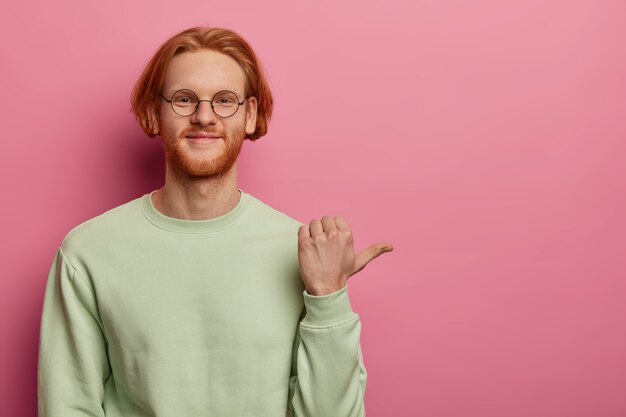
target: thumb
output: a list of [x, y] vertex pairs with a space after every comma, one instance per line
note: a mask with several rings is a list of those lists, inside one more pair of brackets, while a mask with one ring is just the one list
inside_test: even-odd
[[360, 271], [372, 260], [384, 253], [389, 252], [393, 250], [393, 246], [389, 244], [383, 243], [372, 245], [362, 251], [356, 256], [355, 263], [355, 269], [351, 276]]

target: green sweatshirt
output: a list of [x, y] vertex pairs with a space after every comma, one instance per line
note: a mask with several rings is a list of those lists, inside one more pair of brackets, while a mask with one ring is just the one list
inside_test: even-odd
[[185, 220], [167, 217], [154, 208], [149, 193], [112, 209], [75, 227], [67, 234], [56, 253], [47, 281], [41, 321], [38, 369], [38, 417], [285, 417], [333, 417], [364, 416], [364, 395], [367, 377], [360, 348], [360, 319], [351, 308], [346, 287], [325, 297], [307, 294], [298, 272], [297, 233], [300, 223], [239, 189], [241, 197], [236, 207], [224, 215], [208, 220]]

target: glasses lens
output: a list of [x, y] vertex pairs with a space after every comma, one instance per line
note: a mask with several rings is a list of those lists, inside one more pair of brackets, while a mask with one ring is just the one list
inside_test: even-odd
[[174, 111], [178, 114], [182, 116], [186, 116], [190, 115], [195, 112], [198, 102], [198, 98], [192, 91], [188, 90], [178, 90], [173, 96], [171, 100], [171, 104]]
[[221, 91], [215, 95], [212, 101], [214, 110], [217, 115], [223, 117], [228, 117], [233, 115], [237, 110], [239, 106], [238, 99], [236, 95], [232, 92], [228, 91]]

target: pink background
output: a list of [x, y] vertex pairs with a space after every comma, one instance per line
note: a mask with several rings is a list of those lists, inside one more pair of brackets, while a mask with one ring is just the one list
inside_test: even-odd
[[40, 318], [45, 282], [56, 248], [72, 226], [162, 185], [162, 154], [158, 140], [144, 136], [129, 113], [129, 91], [145, 63], [166, 37], [193, 25], [222, 26], [236, 30], [252, 43], [269, 73], [277, 103], [269, 134], [255, 143], [245, 143], [239, 163], [239, 184], [243, 189], [302, 222], [328, 215], [344, 215], [354, 232], [357, 250], [378, 242], [391, 242], [396, 250], [381, 256], [349, 281], [351, 303], [363, 321], [362, 348], [369, 376], [366, 396], [367, 416], [489, 417], [626, 416], [626, 162], [626, 4], [622, 1], [319, 1], [315, 2], [141, 1], [24, 1], [4, 3], [0, 19], [2, 151], [0, 163], [2, 232], [0, 414], [4, 416], [36, 416], [36, 366]]

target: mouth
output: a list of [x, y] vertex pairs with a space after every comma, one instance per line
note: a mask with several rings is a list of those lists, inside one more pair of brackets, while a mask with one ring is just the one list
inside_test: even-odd
[[224, 138], [221, 137], [216, 135], [203, 133], [196, 133], [192, 134], [189, 134], [185, 136], [186, 140], [192, 143], [214, 143]]

